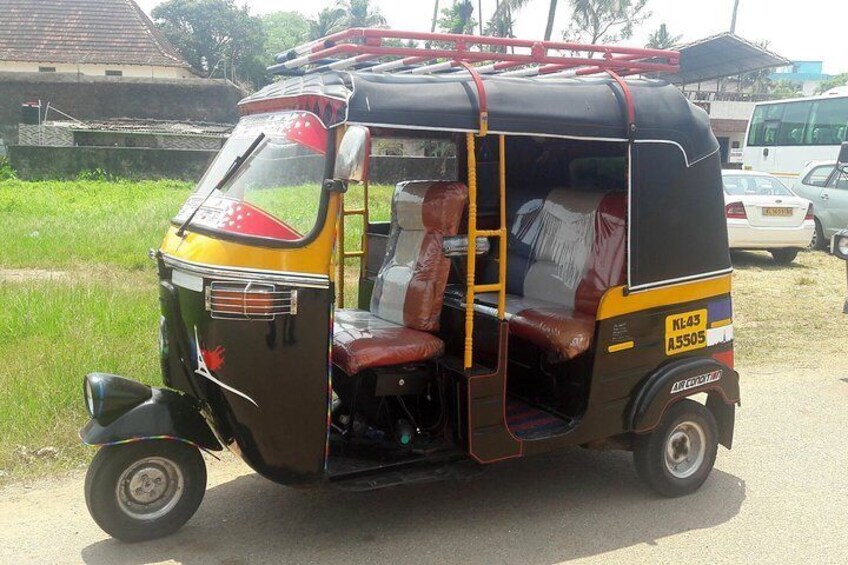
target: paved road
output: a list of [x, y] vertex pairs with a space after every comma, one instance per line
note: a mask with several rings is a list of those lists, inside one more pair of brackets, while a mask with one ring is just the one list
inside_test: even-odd
[[107, 538], [90, 520], [83, 501], [81, 475], [28, 488], [19, 485], [0, 490], [0, 562], [75, 563], [327, 563], [498, 563], [549, 564], [561, 562], [693, 563], [848, 563], [848, 366], [836, 361], [824, 369], [743, 370], [743, 406], [737, 420], [737, 449], [720, 451], [716, 470], [699, 493], [676, 501], [654, 497], [639, 484], [628, 454], [591, 452], [578, 449], [530, 460], [505, 463], [472, 480], [421, 485], [360, 494], [329, 491], [297, 491], [276, 486], [252, 474], [237, 461], [210, 462], [210, 486], [199, 512], [179, 534], [163, 540], [128, 546]]

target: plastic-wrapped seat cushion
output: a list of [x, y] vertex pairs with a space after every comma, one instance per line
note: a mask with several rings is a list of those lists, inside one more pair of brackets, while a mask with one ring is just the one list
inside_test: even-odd
[[[530, 200], [516, 214], [510, 234], [510, 252], [508, 266], [508, 292], [507, 310], [511, 332], [563, 358], [572, 358], [589, 348], [593, 337], [598, 304], [604, 292], [611, 287], [622, 284], [624, 275], [626, 224], [626, 205], [624, 192], [597, 192], [556, 189], [543, 200]], [[480, 300], [491, 305], [494, 296], [481, 295]]]
[[381, 318], [414, 329], [425, 331], [437, 331], [451, 261], [444, 256], [442, 246], [444, 236], [456, 236], [467, 199], [467, 188], [459, 183], [413, 181], [399, 184], [395, 191], [392, 204], [392, 222], [385, 260], [378, 274], [370, 307], [371, 312]]
[[354, 375], [367, 368], [400, 365], [423, 361], [439, 356], [444, 352], [444, 344], [441, 339], [429, 333], [410, 329], [379, 318], [367, 311], [348, 309], [336, 310], [335, 317], [333, 343], [333, 362], [349, 375]]
[[369, 312], [350, 310], [339, 310], [336, 315], [333, 346], [333, 360], [350, 376], [370, 367], [398, 365], [428, 360], [443, 353], [444, 345], [440, 339], [427, 332], [437, 331], [451, 262], [442, 254], [443, 237], [457, 235], [467, 197], [467, 188], [461, 183], [411, 181], [397, 185], [392, 202], [392, 221], [384, 262], [377, 276]]

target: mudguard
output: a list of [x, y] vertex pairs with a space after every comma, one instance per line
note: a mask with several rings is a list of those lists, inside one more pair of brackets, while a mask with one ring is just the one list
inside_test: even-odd
[[195, 401], [189, 397], [170, 390], [152, 387], [152, 396], [147, 400], [131, 408], [116, 418], [101, 422], [93, 417], [80, 432], [80, 438], [85, 444], [94, 446], [107, 445], [152, 439], [169, 439], [187, 442], [208, 450], [221, 451], [222, 447], [199, 410]]
[[678, 400], [701, 393], [708, 393], [707, 407], [713, 412], [719, 426], [719, 442], [730, 449], [732, 443], [735, 414], [735, 405], [740, 403], [739, 376], [737, 372], [717, 360], [709, 358], [689, 358], [673, 362], [663, 366], [649, 377], [635, 397], [628, 416], [628, 428], [637, 433], [646, 433], [658, 426], [667, 408]]

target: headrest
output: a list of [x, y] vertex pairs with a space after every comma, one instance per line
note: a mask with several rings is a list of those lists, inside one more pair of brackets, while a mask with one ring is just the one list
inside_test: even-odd
[[464, 184], [456, 182], [430, 181], [407, 181], [397, 184], [393, 197], [393, 218], [401, 229], [408, 230], [423, 231], [453, 234], [457, 232], [467, 200], [467, 189]]

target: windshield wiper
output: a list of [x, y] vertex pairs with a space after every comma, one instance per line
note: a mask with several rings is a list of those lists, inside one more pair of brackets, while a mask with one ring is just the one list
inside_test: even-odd
[[225, 186], [235, 175], [240, 170], [242, 166], [255, 151], [265, 138], [265, 134], [261, 132], [242, 155], [236, 157], [222, 178], [207, 194], [180, 226], [176, 233], [177, 237], [182, 237], [187, 227], [212, 194]]

